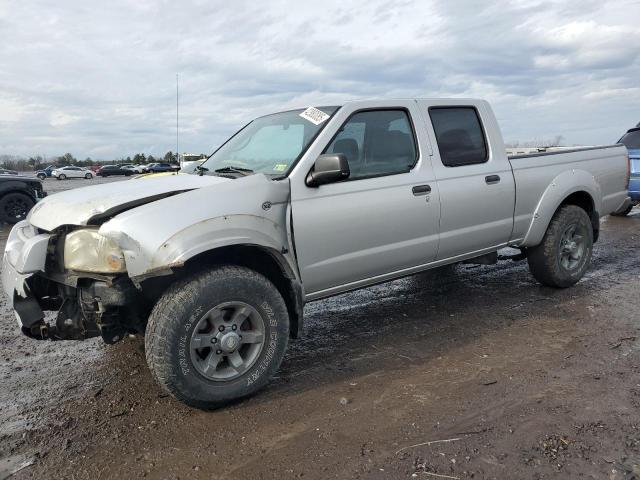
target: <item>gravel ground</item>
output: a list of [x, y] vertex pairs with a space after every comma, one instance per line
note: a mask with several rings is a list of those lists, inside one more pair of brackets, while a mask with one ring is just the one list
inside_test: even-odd
[[[154, 384], [147, 369], [141, 338], [131, 338], [110, 347], [95, 339], [83, 342], [35, 342], [19, 335], [4, 296], [0, 302], [0, 479], [17, 469], [14, 478], [270, 479], [274, 478], [339, 479], [467, 478], [482, 479], [640, 479], [640, 254], [640, 209], [636, 209], [628, 218], [604, 218], [600, 242], [595, 247], [593, 265], [582, 282], [567, 290], [556, 290], [539, 286], [528, 273], [526, 264], [501, 261], [495, 266], [463, 265], [403, 279], [307, 305], [305, 336], [292, 344], [277, 377], [267, 389], [249, 400], [212, 412], [195, 411], [176, 402]], [[49, 193], [106, 180], [45, 181]], [[3, 228], [0, 239], [2, 248], [9, 229]]]

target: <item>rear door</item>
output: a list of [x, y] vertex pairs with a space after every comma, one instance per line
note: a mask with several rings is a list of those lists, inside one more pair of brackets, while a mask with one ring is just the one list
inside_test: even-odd
[[[425, 101], [420, 104], [431, 135], [438, 147], [434, 152], [433, 166], [439, 189], [441, 206], [440, 229], [440, 245], [437, 257], [438, 260], [496, 249], [507, 244], [512, 232], [515, 197], [515, 184], [511, 168], [500, 136], [490, 135], [498, 127], [486, 102], [475, 102], [471, 104], [447, 105], [430, 104]], [[487, 119], [488, 126], [482, 120]]]
[[298, 264], [308, 298], [312, 299], [379, 280], [384, 280], [386, 275], [433, 261], [437, 254], [439, 208], [427, 137], [417, 104], [410, 101], [401, 101], [384, 108], [364, 109], [349, 106], [341, 109], [335, 120], [341, 127], [323, 148], [323, 153], [343, 153], [347, 158], [352, 173], [347, 180], [314, 188], [306, 186], [304, 179], [312, 164], [307, 165], [301, 175], [292, 178], [291, 195], [293, 226]]

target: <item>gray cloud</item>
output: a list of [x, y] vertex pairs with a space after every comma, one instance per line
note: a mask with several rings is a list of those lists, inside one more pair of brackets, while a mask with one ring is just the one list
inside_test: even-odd
[[71, 0], [59, 6], [39, 0], [26, 2], [10, 1], [0, 3], [0, 153], [57, 155], [69, 150], [80, 157], [111, 158], [143, 151], [156, 155], [175, 148], [175, 72], [181, 73], [181, 150], [207, 152], [256, 115], [291, 107], [337, 103], [356, 98], [391, 97], [476, 96], [492, 101], [507, 140], [526, 140], [563, 135], [568, 143], [591, 144], [612, 142], [640, 119], [640, 26], [640, 5], [636, 1], [603, 3], [590, 0], [513, 0], [509, 2], [376, 0], [347, 2], [306, 2], [136, 1], [86, 2]]

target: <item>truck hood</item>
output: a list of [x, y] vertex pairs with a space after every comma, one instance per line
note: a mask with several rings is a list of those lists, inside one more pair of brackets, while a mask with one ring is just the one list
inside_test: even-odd
[[141, 180], [135, 179], [80, 188], [54, 194], [47, 197], [39, 202], [29, 213], [28, 220], [31, 224], [45, 231], [51, 231], [63, 225], [80, 225], [97, 224], [124, 211], [174, 195], [201, 188], [233, 181], [227, 178], [212, 176], [184, 175], [174, 175], [165, 177], [153, 178]]

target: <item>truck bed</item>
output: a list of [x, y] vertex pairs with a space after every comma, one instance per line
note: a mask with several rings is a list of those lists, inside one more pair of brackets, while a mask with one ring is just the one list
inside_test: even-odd
[[[586, 189], [594, 178], [601, 191], [592, 191], [592, 197], [599, 200], [599, 204], [593, 206], [600, 216], [615, 210], [626, 200], [626, 192], [620, 190], [619, 186], [625, 184], [626, 160], [627, 151], [623, 144], [589, 147], [509, 156], [517, 191], [514, 213], [514, 227], [510, 244], [526, 246], [540, 240], [539, 235], [534, 233], [535, 223], [531, 220], [540, 218], [548, 223], [546, 216], [550, 214], [542, 208], [540, 203], [546, 191], [557, 187], [560, 195], [568, 192], [561, 191], [563, 183]], [[574, 176], [569, 183], [562, 180], [568, 175]]]

